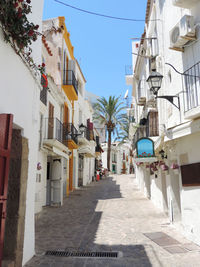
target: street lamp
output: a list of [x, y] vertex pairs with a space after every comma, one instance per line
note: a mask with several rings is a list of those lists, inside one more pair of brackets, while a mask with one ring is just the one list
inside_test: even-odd
[[81, 134], [85, 131], [86, 127], [87, 126], [82, 125], [84, 124], [82, 123], [79, 125], [79, 129]]
[[161, 87], [162, 79], [163, 79], [163, 75], [162, 75], [154, 70], [153, 70], [149, 76], [147, 80], [150, 90], [152, 91], [155, 96], [157, 96], [158, 92], [158, 91]]
[[70, 135], [75, 137], [80, 136], [81, 136], [87, 127], [83, 125], [83, 124], [82, 122], [79, 126], [79, 132], [76, 130], [77, 131], [76, 133], [74, 129], [75, 129], [74, 127], [72, 128], [70, 133], [67, 133]]
[[[180, 110], [180, 103], [179, 96], [176, 95], [174, 96], [169, 95], [165, 96], [157, 96], [158, 94], [158, 92], [161, 87], [163, 76], [164, 75], [162, 75], [154, 70], [153, 70], [149, 76], [147, 80], [147, 82], [151, 91], [152, 91], [155, 96], [155, 98], [162, 98], [167, 100], [177, 108]], [[178, 104], [177, 106], [174, 102], [174, 98], [177, 98], [178, 100]]]

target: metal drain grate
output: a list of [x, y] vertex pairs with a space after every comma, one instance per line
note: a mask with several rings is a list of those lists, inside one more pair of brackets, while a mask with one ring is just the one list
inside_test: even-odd
[[46, 251], [45, 255], [53, 256], [66, 257], [80, 257], [101, 258], [118, 258], [119, 254], [118, 252], [81, 252], [75, 251], [77, 252], [61, 251]]

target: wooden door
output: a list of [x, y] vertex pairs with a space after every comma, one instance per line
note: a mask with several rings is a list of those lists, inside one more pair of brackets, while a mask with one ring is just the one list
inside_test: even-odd
[[54, 135], [53, 137], [54, 129], [54, 107], [49, 101], [49, 110], [48, 125], [48, 139], [53, 139]]
[[64, 105], [64, 116], [63, 120], [64, 118], [64, 123], [68, 123], [69, 121], [69, 110], [67, 105]]
[[4, 236], [5, 225], [6, 213], [7, 200], [8, 182], [9, 169], [10, 155], [11, 145], [12, 133], [12, 129], [13, 115], [9, 114], [0, 114], [0, 265], [1, 267]]

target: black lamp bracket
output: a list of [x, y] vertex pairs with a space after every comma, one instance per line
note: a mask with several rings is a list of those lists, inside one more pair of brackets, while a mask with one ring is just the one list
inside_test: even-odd
[[185, 76], [197, 78], [199, 79], [200, 77], [199, 76], [190, 74], [184, 73], [179, 72], [173, 65], [169, 63], [165, 63], [165, 64], [170, 66], [170, 67], [174, 69], [174, 71], [183, 76]]
[[[156, 96], [156, 98], [162, 98], [167, 100], [177, 108], [180, 110], [180, 101], [179, 96]], [[174, 102], [174, 98], [177, 98], [178, 100], [178, 104], [177, 106]]]

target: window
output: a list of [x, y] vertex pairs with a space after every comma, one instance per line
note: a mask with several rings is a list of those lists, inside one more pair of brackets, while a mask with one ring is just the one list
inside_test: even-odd
[[200, 105], [200, 78], [199, 80], [200, 72], [200, 62], [198, 62], [198, 63], [194, 65], [186, 71], [184, 73], [192, 76], [183, 76], [183, 84], [184, 86], [183, 91], [185, 92], [184, 97], [185, 112], [196, 107]]

